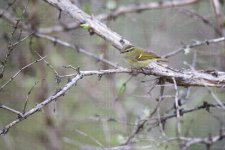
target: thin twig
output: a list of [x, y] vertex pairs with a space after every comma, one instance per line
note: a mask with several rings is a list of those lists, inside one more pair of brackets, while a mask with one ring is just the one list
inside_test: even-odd
[[177, 120], [176, 127], [176, 134], [178, 138], [181, 136], [181, 122], [180, 124], [181, 119], [180, 121], [181, 117], [180, 110], [179, 100], [178, 96], [179, 98], [179, 93], [176, 81], [174, 78], [172, 78], [174, 83], [174, 88], [176, 93], [175, 96], [175, 107]]
[[23, 110], [23, 114], [25, 114], [27, 105], [28, 104], [28, 100], [31, 93], [34, 88], [38, 83], [39, 82], [35, 82], [35, 83], [30, 89], [27, 94], [24, 106]]
[[220, 106], [225, 112], [225, 106], [222, 102], [217, 96], [210, 88], [206, 87], [214, 99]]
[[176, 50], [172, 52], [170, 52], [170, 53], [163, 56], [161, 57], [166, 58], [176, 55], [181, 52], [185, 50], [186, 49], [190, 49], [198, 46], [207, 45], [211, 44], [225, 41], [225, 37], [221, 37], [219, 38], [211, 39], [203, 41], [195, 41], [194, 43], [186, 45], [180, 48], [179, 48]]
[[164, 132], [164, 128], [165, 122], [162, 122], [161, 117], [160, 109], [160, 105], [164, 99], [163, 97], [165, 89], [165, 85], [164, 87], [165, 82], [162, 77], [160, 80], [159, 78], [159, 84], [161, 85], [160, 88], [160, 94], [157, 107], [156, 106], [157, 110], [157, 114], [159, 125], [159, 127], [163, 137], [166, 137], [166, 133]]
[[22, 113], [16, 110], [11, 108], [4, 105], [0, 105], [0, 108], [4, 109], [18, 115], [18, 117], [22, 117], [24, 115]]
[[89, 138], [89, 139], [93, 141], [103, 149], [104, 149], [103, 144], [100, 144], [102, 143], [95, 138], [80, 130], [76, 129], [75, 131], [81, 135], [82, 135]]
[[60, 90], [46, 99], [42, 102], [38, 104], [33, 108], [28, 111], [22, 115], [23, 116], [13, 121], [7, 125], [2, 129], [0, 131], [0, 135], [2, 134], [6, 134], [11, 127], [17, 124], [23, 120], [29, 117], [35, 113], [39, 111], [45, 106], [50, 103], [57, 100], [57, 99], [65, 94], [72, 86], [77, 84], [78, 80], [80, 80], [83, 76], [83, 74], [77, 74], [77, 76], [75, 77]]
[[217, 27], [215, 27], [213, 23], [211, 23], [209, 19], [208, 19], [196, 12], [192, 10], [181, 8], [183, 9], [178, 9], [178, 11], [188, 16], [196, 18], [199, 20], [200, 20], [205, 24], [212, 28], [218, 36], [222, 36], [221, 32], [220, 31]]
[[222, 27], [223, 21], [221, 9], [220, 1], [218, 0], [211, 0], [213, 8], [216, 21], [217, 28], [220, 32], [222, 35]]
[[16, 78], [17, 74], [18, 75], [24, 70], [34, 64], [38, 62], [39, 62], [45, 58], [44, 56], [43, 58], [36, 60], [23, 67], [16, 73], [7, 81], [0, 87], [0, 92], [1, 92], [3, 88], [7, 85], [15, 78]]
[[115, 68], [120, 68], [120, 66], [119, 65], [112, 62], [103, 58], [99, 57], [99, 56], [87, 51], [88, 50], [85, 50], [81, 48], [74, 44], [71, 44], [65, 41], [61, 40], [58, 38], [57, 38], [47, 35], [36, 33], [35, 36], [46, 39], [50, 40], [51, 42], [56, 44], [56, 43], [60, 45], [74, 49], [78, 52], [82, 53], [95, 59], [98, 61], [100, 61]]

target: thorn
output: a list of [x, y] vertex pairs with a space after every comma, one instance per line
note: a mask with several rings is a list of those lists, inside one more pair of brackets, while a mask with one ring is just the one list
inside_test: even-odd
[[56, 46], [58, 38], [56, 37], [54, 37], [53, 45]]
[[0, 73], [0, 79], [4, 78], [3, 77], [3, 73]]
[[21, 113], [17, 115], [18, 120], [19, 119], [24, 118], [23, 114]]
[[54, 95], [61, 91], [63, 89], [61, 88], [57, 89], [56, 90], [56, 91]]
[[59, 11], [58, 20], [60, 20], [61, 19], [62, 11], [60, 8]]
[[125, 42], [123, 38], [121, 38], [119, 42], [123, 45], [125, 44]]
[[57, 74], [55, 78], [57, 83], [58, 85], [61, 81], [61, 77], [58, 75]]
[[71, 82], [73, 80], [69, 77], [67, 80], [67, 83]]
[[8, 133], [9, 129], [8, 128], [4, 128], [1, 130], [1, 134], [2, 134], [4, 135]]
[[103, 75], [102, 74], [98, 74], [98, 80], [100, 81]]
[[80, 68], [79, 65], [76, 69], [77, 73], [80, 74]]

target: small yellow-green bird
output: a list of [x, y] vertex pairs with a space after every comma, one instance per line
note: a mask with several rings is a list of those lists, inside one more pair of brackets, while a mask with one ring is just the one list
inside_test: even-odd
[[161, 57], [156, 54], [152, 52], [146, 51], [145, 49], [136, 47], [132, 45], [126, 45], [126, 47], [125, 45], [121, 51], [121, 53], [122, 53], [124, 57], [132, 68], [144, 68], [148, 66], [151, 62], [160, 60], [162, 61], [166, 61], [161, 58]]

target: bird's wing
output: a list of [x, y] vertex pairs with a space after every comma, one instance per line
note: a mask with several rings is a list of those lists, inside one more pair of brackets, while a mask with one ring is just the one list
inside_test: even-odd
[[143, 61], [151, 59], [154, 60], [158, 60], [162, 58], [154, 53], [150, 52], [142, 52], [142, 54], [141, 52], [137, 58], [138, 61]]

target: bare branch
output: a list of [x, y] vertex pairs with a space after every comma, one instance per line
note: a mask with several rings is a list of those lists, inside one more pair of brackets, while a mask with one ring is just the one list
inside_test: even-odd
[[21, 23], [21, 20], [18, 24], [18, 20], [17, 22], [18, 19], [14, 17], [6, 10], [0, 8], [0, 15], [1, 13], [0, 17], [1, 19], [1, 17], [7, 21], [8, 22], [14, 25], [18, 25], [16, 26], [24, 29], [28, 29], [28, 28], [25, 24]]
[[213, 98], [218, 104], [218, 106], [219, 104], [221, 108], [225, 111], [225, 107], [223, 103], [222, 102], [218, 97], [211, 89], [207, 87], [208, 91], [209, 91]]
[[[175, 71], [175, 70], [165, 66], [156, 63], [152, 63], [151, 65], [150, 63], [147, 74], [145, 70], [145, 74], [160, 76], [164, 77], [168, 81], [172, 83], [171, 78], [172, 77], [174, 77], [178, 85], [189, 86], [191, 85], [200, 86], [204, 83], [206, 86], [223, 87], [224, 82], [224, 75], [223, 71], [220, 77], [220, 75], [215, 77], [214, 78], [212, 74], [203, 73], [205, 72], [191, 71]], [[111, 42], [116, 48], [120, 49], [122, 48], [124, 44], [129, 44], [129, 41], [126, 40], [116, 33], [110, 30], [107, 26], [103, 24], [93, 17], [92, 17], [88, 15], [70, 2], [68, 1], [67, 1], [46, 0], [47, 2], [60, 9], [68, 13], [73, 17], [82, 23], [85, 24], [101, 37]], [[205, 43], [205, 44], [218, 42], [219, 41], [224, 41], [224, 37], [220, 38], [211, 40], [203, 42]], [[198, 42], [194, 44], [194, 46], [203, 44], [202, 42]]]
[[216, 20], [217, 28], [220, 32], [221, 34], [222, 32], [222, 28], [223, 20], [222, 15], [221, 8], [219, 0], [211, 0], [213, 7], [214, 12]]
[[161, 9], [165, 8], [178, 7], [187, 5], [198, 2], [199, 0], [175, 0], [171, 1], [162, 1], [156, 2], [142, 3], [132, 4], [128, 6], [122, 6], [117, 9], [113, 12], [112, 11], [112, 16], [116, 16], [127, 13], [135, 12], [139, 12], [152, 9]]
[[185, 50], [186, 49], [190, 49], [198, 46], [207, 45], [220, 42], [224, 42], [225, 41], [225, 37], [221, 37], [219, 38], [211, 39], [203, 41], [196, 41], [192, 44], [186, 45], [170, 53], [163, 56], [165, 58], [167, 58], [175, 55]]
[[35, 82], [35, 83], [30, 89], [27, 94], [25, 102], [23, 109], [23, 114], [26, 112], [26, 108], [28, 103], [29, 97], [32, 91], [37, 84], [39, 82]]
[[178, 12], [180, 12], [184, 14], [193, 18], [195, 18], [202, 21], [202, 22], [210, 27], [214, 30], [217, 35], [222, 36], [221, 31], [215, 26], [214, 25], [214, 24], [210, 22], [210, 20], [203, 16], [192, 10], [186, 9], [178, 9]]
[[3, 88], [7, 85], [15, 78], [16, 78], [17, 74], [18, 75], [24, 70], [34, 64], [43, 60], [45, 57], [41, 57], [43, 58], [34, 61], [23, 67], [17, 72], [6, 82], [0, 87], [0, 92], [1, 92]]
[[87, 137], [98, 145], [103, 149], [104, 149], [103, 146], [104, 145], [99, 142], [101, 141], [99, 141], [95, 138], [80, 130], [76, 129], [75, 131], [80, 134], [86, 137]]
[[[147, 102], [150, 106], [152, 110], [143, 115], [137, 124], [133, 122], [136, 112], [130, 116], [129, 122], [124, 118], [114, 119], [114, 116], [110, 116], [109, 119], [101, 119], [96, 118], [103, 115], [95, 115], [95, 121], [98, 119], [98, 123], [103, 124], [103, 129], [107, 143], [110, 142], [111, 131], [108, 127], [109, 123], [117, 123], [126, 129], [130, 127], [134, 127], [134, 131], [130, 134], [128, 130], [123, 130], [130, 135], [122, 145], [114, 147], [107, 147], [99, 141], [94, 136], [88, 135], [85, 131], [75, 130], [79, 134], [88, 138], [98, 146], [92, 146], [85, 143], [81, 143], [69, 138], [64, 138], [65, 142], [74, 144], [84, 149], [105, 149], [109, 150], [136, 149], [151, 149], [152, 143], [148, 143], [154, 141], [158, 144], [172, 142], [178, 142], [180, 149], [187, 150], [194, 144], [200, 144], [205, 145], [208, 149], [218, 141], [225, 140], [225, 136], [224, 123], [222, 114], [216, 114], [225, 111], [225, 105], [222, 98], [217, 95], [216, 91], [210, 89], [210, 87], [215, 87], [221, 91], [225, 86], [225, 72], [214, 70], [196, 70], [195, 68], [198, 58], [197, 51], [194, 52], [192, 64], [187, 64], [191, 69], [173, 69], [165, 63], [160, 63], [160, 61], [153, 61], [145, 68], [135, 69], [123, 68], [112, 62], [79, 47], [76, 44], [67, 42], [52, 35], [47, 35], [42, 33], [50, 33], [56, 31], [64, 31], [78, 27], [82, 28], [90, 33], [90, 35], [95, 34], [100, 37], [109, 42], [100, 45], [103, 49], [107, 48], [109, 43], [120, 51], [126, 45], [131, 43], [123, 37], [110, 29], [102, 22], [107, 19], [110, 20], [127, 13], [138, 12], [153, 9], [183, 6], [192, 3], [198, 2], [201, 0], [179, 0], [142, 3], [137, 2], [131, 5], [118, 7], [110, 12], [99, 15], [95, 17], [89, 15], [80, 9], [71, 0], [43, 0], [59, 10], [58, 19], [64, 20], [62, 13], [67, 13], [76, 21], [74, 24], [62, 25], [46, 28], [35, 28], [39, 22], [39, 16], [30, 15], [37, 17], [38, 23], [28, 20], [26, 22], [22, 20], [23, 16], [18, 18], [13, 16], [6, 10], [0, 10], [0, 17], [14, 27], [13, 31], [10, 38], [6, 37], [8, 44], [8, 54], [5, 56], [10, 56], [11, 49], [29, 37], [39, 38], [52, 42], [54, 46], [59, 45], [70, 48], [89, 56], [116, 68], [117, 69], [99, 70], [91, 70], [83, 71], [74, 62], [64, 68], [71, 69], [72, 73], [67, 73], [59, 74], [53, 64], [43, 57], [45, 48], [41, 45], [35, 43], [34, 47], [41, 48], [40, 53], [36, 52], [39, 59], [25, 66], [27, 63], [24, 58], [29, 55], [22, 55], [18, 52], [16, 56], [20, 60], [20, 64], [24, 67], [4, 81], [0, 87], [0, 93], [9, 84], [25, 69], [37, 62], [42, 61], [50, 68], [51, 73], [54, 73], [59, 82], [61, 78], [68, 77], [68, 81], [60, 84], [65, 84], [47, 97], [46, 91], [47, 87], [44, 82], [41, 90], [44, 94], [40, 95], [38, 104], [30, 107], [27, 106], [30, 99], [30, 95], [37, 83], [30, 88], [22, 105], [21, 112], [0, 103], [0, 108], [8, 113], [13, 113], [14, 119], [4, 125], [0, 130], [0, 135], [6, 134], [11, 128], [40, 111], [51, 103], [61, 99], [66, 94], [81, 80], [91, 76], [101, 79], [102, 76], [107, 75], [103, 82], [110, 80], [110, 86], [113, 92], [110, 96], [111, 101], [121, 99], [126, 93], [126, 85], [126, 81], [119, 90], [119, 94], [115, 95], [117, 89], [117, 84], [111, 82], [113, 78], [117, 80], [113, 75], [123, 74], [128, 75], [139, 75], [156, 76], [148, 80], [148, 88], [155, 87], [154, 92], [159, 93], [158, 101]], [[215, 134], [215, 130], [204, 137], [199, 137], [189, 136], [191, 133], [191, 122], [189, 128], [185, 128], [187, 123], [184, 115], [198, 113], [199, 110], [204, 111], [206, 115], [209, 114], [218, 120], [220, 126], [219, 133]], [[209, 98], [207, 97], [202, 104], [198, 105], [181, 102], [191, 98], [188, 93], [195, 89], [189, 90], [193, 86], [198, 86], [210, 92], [214, 103], [208, 103]], [[225, 41], [225, 36], [217, 38], [191, 42], [164, 56], [166, 58], [173, 56], [183, 51], [199, 46], [213, 44], [219, 44]], [[47, 111], [46, 122], [48, 127], [50, 127], [54, 134], [48, 133], [49, 140], [57, 134], [58, 136], [56, 142], [61, 136], [61, 127], [65, 127], [71, 118], [69, 117], [72, 110], [69, 110], [67, 118], [63, 117], [61, 123], [54, 124], [54, 121], [50, 118], [51, 113]], [[218, 29], [204, 17], [194, 12], [188, 12], [188, 15], [194, 16], [201, 20], [218, 32]], [[176, 137], [171, 138], [166, 129], [167, 125], [175, 121], [176, 126], [174, 128], [176, 132]], [[28, 4], [30, 0], [21, 4], [24, 5], [22, 15], [30, 16], [26, 10], [30, 10]], [[149, 106], [144, 102], [137, 101], [140, 105], [136, 106], [139, 114], [141, 108]], [[159, 138], [152, 137], [152, 134], [146, 133], [153, 129], [160, 134]], [[217, 4], [220, 0], [210, 0], [214, 3], [215, 11], [219, 10]], [[146, 97], [149, 101], [149, 95], [141, 97], [135, 93], [133, 99]], [[84, 85], [86, 91], [86, 85], [92, 85], [87, 88], [93, 90], [92, 81]], [[90, 93], [94, 100], [98, 100], [93, 93], [97, 93], [91, 91]], [[135, 144], [140, 140], [146, 140], [148, 145], [145, 146], [145, 142]], [[171, 94], [171, 86], [174, 86], [175, 93]], [[146, 84], [145, 86], [137, 89], [146, 90]], [[33, 53], [32, 46], [31, 41], [29, 45]], [[168, 99], [173, 99], [173, 102], [165, 101]], [[22, 38], [24, 33], [29, 36]], [[163, 110], [169, 103], [170, 107]], [[103, 95], [100, 100], [106, 100]], [[184, 127], [187, 133], [182, 133]], [[216, 18], [221, 14], [215, 13]], [[45, 73], [42, 67], [40, 72]], [[119, 105], [115, 105], [116, 111]], [[120, 142], [125, 140], [123, 136]], [[3, 71], [4, 73], [4, 64], [2, 64]], [[96, 87], [101, 86], [103, 89], [102, 83]], [[75, 101], [74, 105], [76, 108], [77, 104]], [[8, 57], [6, 57], [5, 62], [7, 62]], [[83, 119], [87, 122], [87, 117]], [[139, 91], [133, 88], [137, 93]], [[183, 120], [185, 126], [182, 126]], [[133, 82], [137, 84], [137, 80]], [[133, 96], [132, 92], [129, 96]], [[13, 33], [16, 33], [14, 38]], [[16, 42], [13, 44], [15, 38]]]
[[[94, 17], [102, 21], [114, 19], [119, 16], [122, 15], [129, 13], [140, 12], [148, 10], [157, 9], [169, 8], [174, 7], [178, 7], [187, 5], [201, 1], [199, 0], [181, 0], [183, 1], [178, 0], [175, 0], [171, 1], [165, 1], [156, 2], [140, 3], [132, 4], [125, 6], [121, 6], [111, 11], [110, 13], [100, 14]], [[51, 27], [41, 28], [38, 29], [38, 32], [41, 33], [47, 34], [48, 33], [57, 32], [66, 31], [78, 28], [80, 25], [80, 23], [78, 22], [72, 22], [72, 23], [61, 25], [56, 25]]]
[[57, 99], [65, 94], [72, 86], [76, 84], [78, 80], [80, 80], [83, 76], [83, 74], [77, 74], [77, 76], [72, 79], [71, 82], [67, 83], [62, 89], [40, 103], [36, 105], [37, 106], [33, 108], [28, 111], [22, 115], [23, 116], [15, 120], [9, 124], [5, 126], [1, 131], [0, 129], [0, 135], [2, 134], [6, 134], [11, 127], [17, 124], [23, 120], [29, 117], [35, 113], [39, 111], [45, 106], [53, 101], [57, 100]]
[[68, 43], [68, 42], [61, 40], [58, 38], [53, 37], [51, 36], [38, 33], [35, 33], [35, 36], [42, 38], [47, 39], [54, 43], [56, 43], [60, 45], [74, 49], [81, 53], [82, 53], [95, 59], [98, 61], [100, 61], [111, 66], [115, 68], [119, 68], [121, 67], [117, 65], [119, 64], [116, 64], [110, 61], [100, 57], [99, 56], [92, 53], [77, 46], [78, 45]]
[[61, 1], [53, 0], [44, 0], [49, 3], [55, 7], [67, 13], [80, 22], [78, 23], [84, 24], [89, 28], [87, 29], [91, 29], [93, 35], [93, 33], [94, 33], [98, 35], [104, 39], [110, 42], [115, 48], [119, 49], [119, 50], [123, 48], [123, 45], [126, 45], [131, 43], [115, 32], [114, 32], [108, 28], [105, 24], [102, 23], [94, 17], [90, 16], [73, 4], [68, 0]]
[[4, 109], [18, 115], [18, 117], [20, 117], [24, 115], [20, 112], [16, 110], [11, 108], [4, 105], [0, 105], [0, 108]]
[[[179, 93], [176, 81], [173, 77], [172, 79], [174, 83], [174, 88], [176, 93], [175, 96], [175, 103], [176, 117], [176, 134], [178, 138], [181, 136], [181, 116], [180, 109], [179, 100], [178, 96], [179, 98]], [[181, 147], [181, 144], [179, 140], [178, 139], [178, 143]]]

